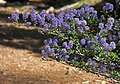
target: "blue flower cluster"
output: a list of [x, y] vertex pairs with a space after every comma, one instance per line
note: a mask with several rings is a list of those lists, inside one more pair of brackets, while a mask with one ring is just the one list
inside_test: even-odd
[[7, 18], [11, 20], [12, 20], [17, 22], [19, 18], [19, 13], [18, 12], [14, 12], [10, 15], [12, 16]]
[[105, 3], [107, 4], [104, 6], [103, 5], [103, 10], [111, 12], [115, 9], [114, 8], [113, 4], [109, 3]]
[[[61, 60], [65, 60], [69, 59], [72, 55], [69, 54], [68, 51], [73, 48], [74, 43], [72, 43], [74, 42], [70, 40], [67, 44], [67, 42], [63, 42], [60, 46], [59, 41], [55, 36], [52, 40], [52, 38], [49, 38], [45, 40], [44, 41], [45, 46], [43, 50], [41, 51], [44, 56], [49, 57], [47, 56], [52, 56], [54, 58]], [[74, 58], [76, 58], [75, 56]]]
[[[117, 14], [114, 9], [116, 8], [113, 4], [109, 3], [106, 3], [103, 7], [103, 13], [99, 18], [97, 12], [94, 8], [87, 4], [85, 4], [79, 9], [73, 9], [71, 8], [60, 12], [56, 14], [52, 13], [51, 14], [47, 14], [45, 10], [43, 10], [39, 13], [36, 13], [34, 9], [32, 9], [31, 8], [29, 16], [26, 12], [22, 14], [22, 19], [27, 27], [33, 26], [38, 27], [39, 32], [43, 34], [54, 35], [55, 37], [44, 40], [44, 45], [45, 45], [42, 51], [41, 51], [43, 55], [47, 57], [50, 56], [56, 59], [65, 60], [77, 60], [78, 62], [87, 64], [96, 68], [99, 68], [100, 71], [103, 72], [107, 71], [107, 69], [114, 69], [119, 66], [120, 60], [120, 33], [120, 16], [115, 14]], [[19, 14], [16, 12], [14, 12], [9, 19], [14, 20], [12, 21], [18, 22], [20, 18], [19, 19]], [[119, 6], [119, 0], [116, 0], [116, 2]], [[80, 62], [83, 61], [83, 60], [80, 59], [84, 59], [84, 62]], [[43, 29], [39, 29], [40, 27]], [[27, 19], [30, 18], [30, 20]]]

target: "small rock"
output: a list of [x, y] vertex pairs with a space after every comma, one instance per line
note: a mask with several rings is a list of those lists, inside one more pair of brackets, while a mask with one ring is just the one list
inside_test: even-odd
[[82, 84], [89, 84], [90, 81], [84, 81], [86, 82], [82, 82]]
[[67, 68], [67, 70], [66, 74], [69, 75], [75, 75], [73, 74], [77, 73], [78, 70], [75, 68], [73, 67], [69, 67], [71, 68]]
[[104, 81], [102, 81], [102, 84], [106, 84], [106, 82]]
[[29, 60], [26, 58], [21, 59], [24, 61], [25, 61]]
[[53, 8], [52, 6], [48, 8], [46, 12], [49, 13], [54, 12], [55, 8], [54, 10], [54, 6]]
[[0, 0], [0, 4], [5, 4], [7, 2], [4, 0]]
[[95, 80], [95, 83], [100, 84], [101, 84], [101, 80]]
[[21, 67], [20, 63], [19, 65], [18, 63], [18, 67]]
[[3, 72], [3, 75], [6, 76], [8, 74], [5, 72]]

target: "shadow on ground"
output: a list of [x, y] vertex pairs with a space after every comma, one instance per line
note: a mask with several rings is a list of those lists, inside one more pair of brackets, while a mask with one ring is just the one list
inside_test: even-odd
[[5, 27], [7, 26], [3, 27], [0, 25], [1, 26], [0, 29], [0, 44], [3, 45], [16, 48], [21, 49], [25, 49], [32, 50], [34, 52], [41, 52], [39, 51], [42, 45], [42, 42], [44, 38], [42, 35], [37, 32], [37, 30], [31, 30], [19, 29], [11, 26], [9, 27]]
[[40, 50], [43, 45], [43, 40], [47, 38], [49, 36], [43, 36], [42, 34], [38, 33], [37, 29], [29, 29], [25, 27], [14, 26], [14, 24], [11, 24], [7, 18], [9, 15], [7, 14], [0, 14], [0, 45], [2, 45], [15, 48], [20, 49], [27, 49], [32, 51], [36, 53], [40, 53]]

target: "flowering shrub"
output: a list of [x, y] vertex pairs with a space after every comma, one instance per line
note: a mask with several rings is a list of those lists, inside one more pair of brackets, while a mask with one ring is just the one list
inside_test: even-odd
[[117, 68], [120, 68], [120, 20], [118, 10], [120, 6], [120, 1], [116, 0], [116, 2], [117, 6], [115, 7], [114, 5], [110, 3], [106, 3], [103, 7], [102, 15], [98, 16], [97, 12], [94, 8], [89, 6], [88, 4], [84, 4], [80, 9], [70, 9], [62, 11], [57, 14], [51, 13], [52, 14], [47, 14], [45, 10], [43, 10], [39, 13], [36, 13], [34, 9], [30, 9], [30, 14], [26, 13], [26, 12], [22, 14], [22, 18], [20, 20], [19, 14], [15, 11], [9, 18], [9, 19], [15, 22], [19, 22], [23, 23], [28, 27], [33, 26], [37, 27], [39, 32], [43, 34], [53, 35], [53, 38], [49, 38], [45, 40], [44, 41], [45, 46], [41, 52], [45, 57], [49, 56], [55, 59], [60, 60], [64, 60], [68, 62], [84, 68], [85, 69], [96, 72], [102, 73], [109, 72], [107, 73], [112, 73], [113, 77], [120, 78], [120, 73]]

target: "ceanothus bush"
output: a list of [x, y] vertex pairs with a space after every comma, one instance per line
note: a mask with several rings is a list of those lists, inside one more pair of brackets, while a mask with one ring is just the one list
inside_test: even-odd
[[41, 49], [41, 53], [46, 57], [51, 57], [58, 60], [63, 60], [68, 61], [73, 64], [77, 62], [80, 66], [85, 67], [89, 70], [91, 70], [99, 72], [111, 72], [111, 71], [115, 72], [118, 76], [120, 76], [120, 72], [116, 72], [117, 69], [120, 68], [120, 18], [119, 14], [116, 10], [120, 8], [120, 1], [116, 0], [116, 5], [118, 6], [115, 6], [111, 3], [106, 3], [104, 7], [103, 5], [102, 16], [101, 14], [99, 18], [96, 10], [88, 4], [84, 4], [80, 9], [73, 9], [71, 8], [60, 12], [56, 14], [53, 13], [47, 14], [45, 10], [43, 10], [39, 13], [36, 13], [34, 9], [30, 9], [30, 14], [26, 13], [26, 12], [22, 14], [22, 18], [21, 19], [18, 14], [19, 13], [15, 12], [8, 18], [14, 22], [18, 22], [22, 19], [23, 21], [22, 23], [28, 27], [33, 26], [35, 26], [41, 34], [44, 34], [53, 35], [53, 37], [44, 40], [44, 47], [42, 51]]

